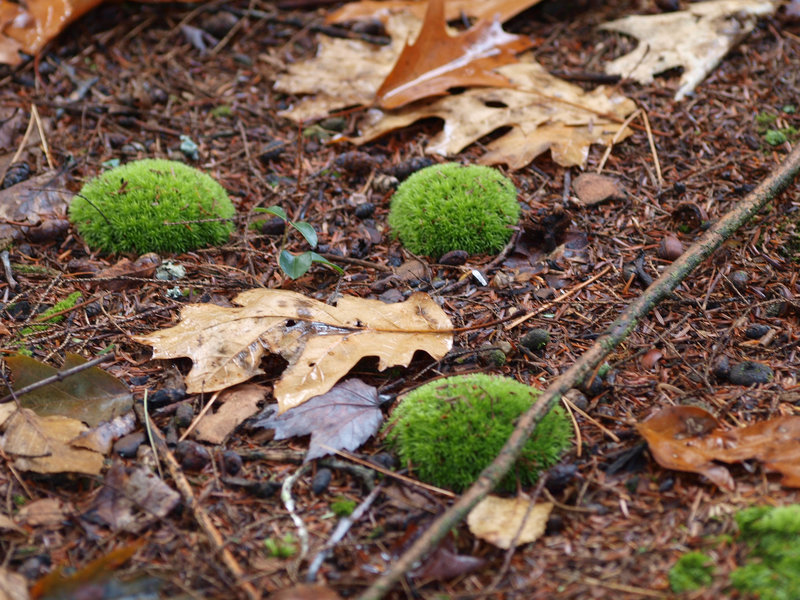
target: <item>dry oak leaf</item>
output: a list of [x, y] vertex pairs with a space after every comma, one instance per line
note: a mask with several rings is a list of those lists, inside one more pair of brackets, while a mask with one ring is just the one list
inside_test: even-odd
[[731, 490], [736, 486], [728, 469], [717, 462], [732, 463], [753, 459], [760, 460], [768, 471], [779, 472], [783, 477], [781, 483], [787, 487], [800, 487], [800, 416], [781, 416], [748, 426], [726, 430], [712, 414], [698, 407], [690, 406], [673, 406], [661, 410], [636, 427], [645, 439], [654, 458], [664, 468], [703, 474], [719, 487]]
[[452, 323], [442, 309], [425, 293], [413, 293], [406, 301], [394, 304], [348, 296], [342, 297], [334, 307], [294, 292], [284, 290], [254, 289], [238, 295], [233, 302], [241, 307], [225, 307], [207, 304], [187, 306], [181, 310], [181, 324], [146, 336], [135, 336], [135, 340], [153, 346], [153, 358], [190, 357], [194, 364], [186, 379], [187, 393], [211, 392], [233, 386], [263, 372], [258, 365], [266, 352], [279, 353], [289, 365], [273, 389], [281, 413], [329, 390], [364, 356], [378, 356], [380, 370], [395, 365], [408, 366], [416, 350], [423, 350], [437, 360], [445, 356], [452, 346]]
[[[347, 4], [330, 14], [326, 19], [327, 23], [337, 23], [374, 18], [386, 18], [389, 14], [401, 12], [408, 12], [414, 15], [420, 22], [424, 19], [428, 3], [426, 0], [364, 0]], [[445, 20], [450, 21], [466, 16], [477, 21], [495, 19], [503, 22], [538, 3], [542, 0], [450, 0], [445, 3]]]
[[629, 35], [640, 40], [640, 44], [631, 52], [608, 63], [605, 68], [605, 72], [633, 79], [643, 84], [651, 84], [654, 75], [678, 67], [683, 67], [679, 88], [673, 99], [680, 100], [692, 93], [698, 84], [714, 69], [725, 54], [754, 28], [758, 17], [774, 13], [778, 3], [767, 0], [716, 0], [690, 4], [685, 11], [643, 16], [631, 16], [604, 24], [600, 28]]
[[[475, 89], [394, 111], [369, 110], [360, 125], [360, 137], [349, 140], [356, 144], [363, 144], [391, 131], [405, 127], [419, 120], [433, 117], [445, 120], [443, 129], [426, 148], [426, 152], [448, 156], [456, 154], [469, 145], [498, 129], [510, 127], [509, 131], [486, 145], [487, 151], [478, 161], [483, 164], [505, 163], [512, 169], [521, 169], [549, 148], [554, 161], [563, 166], [582, 166], [587, 160], [590, 144], [608, 144], [621, 128], [620, 121], [636, 109], [634, 102], [602, 86], [589, 92], [551, 75], [535, 61], [502, 66], [496, 70], [512, 82], [514, 89]], [[627, 130], [616, 138], [623, 139], [631, 133]]]
[[532, 42], [526, 37], [506, 33], [498, 20], [480, 20], [469, 29], [456, 35], [450, 35], [447, 30], [444, 0], [429, 0], [422, 27], [414, 43], [407, 42], [395, 65], [376, 92], [376, 99], [379, 106], [386, 109], [393, 109], [423, 98], [446, 94], [449, 88], [479, 86], [510, 87], [511, 81], [492, 70], [502, 65], [516, 62], [515, 55], [531, 46]]
[[323, 35], [318, 36], [318, 46], [316, 56], [312, 59], [288, 65], [286, 72], [276, 78], [274, 89], [283, 93], [305, 95], [301, 100], [277, 114], [299, 123], [328, 116], [330, 111], [352, 106], [371, 104], [380, 85], [392, 69], [405, 44], [405, 40], [410, 39], [420, 31], [421, 21], [408, 11], [388, 16], [385, 26], [392, 43], [386, 46], [379, 46], [358, 40], [334, 38]]

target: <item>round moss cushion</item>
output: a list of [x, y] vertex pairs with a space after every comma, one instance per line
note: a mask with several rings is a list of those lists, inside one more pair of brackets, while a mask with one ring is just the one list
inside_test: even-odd
[[70, 204], [69, 217], [80, 235], [91, 248], [107, 252], [160, 253], [182, 252], [206, 246], [226, 243], [233, 228], [231, 221], [214, 219], [227, 219], [234, 216], [235, 209], [223, 187], [207, 174], [181, 162], [157, 159], [147, 159], [129, 163], [110, 170], [87, 182]]
[[511, 181], [494, 168], [476, 165], [464, 166], [455, 163], [428, 166], [416, 172], [400, 185], [392, 198], [388, 222], [394, 233], [411, 252], [438, 258], [449, 251], [462, 250], [471, 254], [499, 252], [509, 240], [519, 219], [520, 211], [516, 189]]
[[[387, 444], [397, 452], [402, 462], [410, 465], [415, 475], [428, 483], [458, 491], [470, 486], [499, 453], [514, 429], [516, 421], [531, 405], [539, 394], [539, 390], [506, 377], [473, 374], [446, 378], [428, 383], [404, 396], [393, 412], [385, 428]], [[534, 484], [540, 472], [556, 463], [572, 438], [572, 424], [561, 407], [557, 406], [540, 422], [511, 471], [501, 483], [500, 487], [507, 490], [516, 489], [517, 479], [525, 486]]]

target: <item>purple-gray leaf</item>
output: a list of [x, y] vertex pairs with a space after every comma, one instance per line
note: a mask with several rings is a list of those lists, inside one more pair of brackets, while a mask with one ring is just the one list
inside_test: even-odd
[[379, 429], [383, 419], [377, 389], [358, 379], [349, 379], [332, 387], [329, 392], [312, 398], [301, 405], [290, 409], [280, 415], [270, 415], [256, 420], [252, 426], [275, 429], [275, 440], [311, 434], [309, 449], [304, 462], [332, 453], [336, 450], [343, 449], [350, 451], [357, 449]]

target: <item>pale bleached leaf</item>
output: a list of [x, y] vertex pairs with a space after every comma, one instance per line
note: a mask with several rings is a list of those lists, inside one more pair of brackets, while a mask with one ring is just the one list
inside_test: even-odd
[[696, 87], [717, 65], [727, 52], [755, 27], [758, 17], [773, 14], [779, 4], [768, 0], [716, 0], [689, 4], [687, 10], [653, 15], [634, 15], [604, 24], [600, 28], [636, 37], [641, 42], [633, 51], [608, 63], [605, 72], [633, 79], [643, 84], [651, 84], [655, 75], [677, 67], [683, 67], [679, 88], [675, 94], [675, 100], [680, 100], [692, 92]]

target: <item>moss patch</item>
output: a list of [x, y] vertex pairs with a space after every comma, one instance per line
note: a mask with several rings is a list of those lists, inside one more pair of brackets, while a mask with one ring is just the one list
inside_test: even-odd
[[495, 169], [483, 166], [463, 166], [453, 163], [425, 167], [413, 174], [399, 186], [392, 199], [388, 222], [394, 233], [411, 252], [437, 258], [449, 251], [462, 250], [471, 254], [499, 252], [509, 240], [513, 232], [511, 227], [519, 221], [520, 208], [517, 199], [517, 192], [512, 182]]
[[749, 551], [746, 564], [732, 572], [731, 579], [733, 586], [742, 592], [752, 594], [763, 600], [795, 600], [800, 597], [800, 544], [797, 539], [800, 535], [800, 503], [782, 507], [753, 507], [739, 512], [735, 517], [740, 530], [740, 539], [748, 545]]
[[40, 321], [41, 323], [31, 325], [22, 329], [19, 335], [25, 336], [35, 332], [47, 330], [51, 324], [58, 323], [64, 319], [65, 315], [59, 313], [75, 306], [81, 298], [81, 292], [74, 292], [43, 312], [35, 318], [35, 321]]
[[689, 552], [680, 557], [669, 573], [669, 580], [672, 591], [676, 593], [681, 593], [707, 586], [712, 583], [714, 567], [712, 559], [708, 556], [699, 552]]
[[[438, 486], [460, 491], [472, 484], [481, 472], [497, 455], [509, 437], [519, 416], [529, 408], [540, 392], [536, 389], [509, 378], [475, 374], [448, 378], [429, 383], [407, 394], [395, 408], [385, 428], [387, 444], [396, 450], [403, 463], [410, 463], [419, 479]], [[535, 483], [540, 472], [556, 463], [572, 439], [572, 425], [561, 407], [555, 407], [539, 424], [525, 446], [522, 455], [500, 485], [506, 490], [515, 490], [517, 479], [525, 486]]]
[[[147, 159], [129, 163], [106, 172], [86, 183], [70, 205], [69, 214], [79, 233], [90, 247], [107, 252], [163, 253], [180, 252], [226, 242], [233, 228], [231, 221], [206, 221], [210, 219], [229, 218], [235, 214], [235, 210], [224, 188], [209, 176], [194, 168], [179, 162], [156, 159]], [[181, 225], [165, 225], [177, 222]]]

